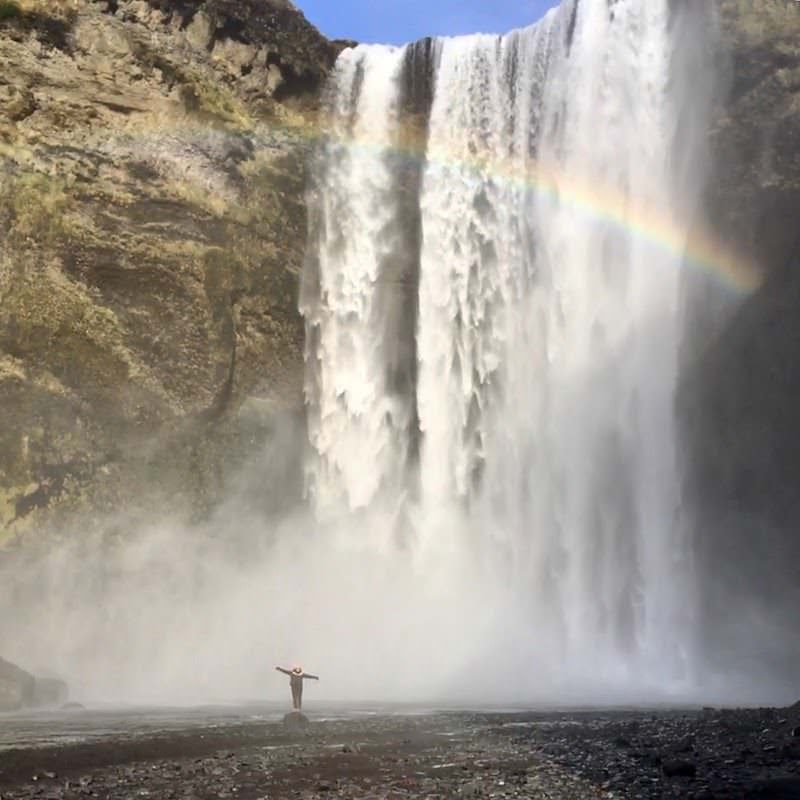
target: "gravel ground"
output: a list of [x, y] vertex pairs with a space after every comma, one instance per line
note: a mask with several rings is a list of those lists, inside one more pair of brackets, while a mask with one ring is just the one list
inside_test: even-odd
[[699, 800], [800, 799], [800, 705], [789, 709], [670, 711], [596, 711], [561, 713], [442, 713], [423, 716], [384, 715], [359, 719], [312, 722], [304, 731], [289, 731], [280, 723], [231, 725], [167, 732], [133, 740], [119, 738], [73, 745], [0, 752], [0, 799], [5, 800], [34, 797], [56, 800], [93, 797], [115, 800], [142, 798], [209, 800], [213, 798], [267, 798], [400, 800], [404, 798], [540, 798], [544, 800], [587, 800], [591, 798], [693, 798]]

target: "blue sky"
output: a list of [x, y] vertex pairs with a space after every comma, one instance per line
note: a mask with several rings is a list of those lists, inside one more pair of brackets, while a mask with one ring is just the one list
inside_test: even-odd
[[401, 44], [428, 35], [452, 35], [477, 32], [503, 32], [530, 24], [540, 18], [547, 9], [557, 4], [557, 0], [295, 0], [295, 4], [302, 10], [308, 19], [330, 38], [350, 38], [358, 41]]

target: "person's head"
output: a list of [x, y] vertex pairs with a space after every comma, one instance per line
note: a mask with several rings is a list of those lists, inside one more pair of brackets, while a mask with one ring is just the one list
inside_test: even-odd
[[301, 674], [304, 672], [303, 671], [302, 667], [298, 666], [294, 666], [292, 670], [293, 673], [297, 674]]

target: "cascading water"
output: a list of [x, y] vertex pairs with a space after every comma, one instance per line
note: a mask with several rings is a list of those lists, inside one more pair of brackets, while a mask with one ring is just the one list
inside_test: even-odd
[[[399, 112], [396, 84], [402, 53], [376, 48], [340, 60], [338, 79], [331, 92], [333, 135], [324, 165], [326, 190], [321, 197], [318, 267], [322, 295], [314, 310], [308, 310], [310, 359], [321, 359], [326, 379], [309, 386], [315, 412], [310, 418], [310, 438], [321, 456], [319, 463], [323, 473], [315, 483], [320, 502], [345, 502], [353, 509], [369, 505], [383, 486], [397, 486], [401, 480], [409, 429], [409, 413], [391, 390], [388, 373], [391, 329], [386, 320], [393, 310], [382, 303], [380, 285], [403, 238], [397, 224], [398, 204], [387, 151], [391, 149]], [[344, 141], [350, 137], [360, 142], [358, 150]], [[332, 362], [340, 366], [335, 373], [325, 368]]]
[[364, 46], [342, 52], [328, 90], [329, 134], [319, 149], [311, 198], [312, 218], [302, 307], [307, 323], [307, 389], [310, 437], [309, 490], [321, 518], [358, 512], [379, 520], [392, 513], [392, 528], [413, 554], [415, 572], [446, 591], [449, 599], [479, 593], [493, 624], [491, 657], [530, 671], [532, 679], [590, 695], [593, 687], [655, 687], [689, 680], [691, 632], [691, 552], [682, 530], [672, 407], [681, 330], [679, 305], [682, 250], [702, 189], [702, 140], [712, 84], [686, 66], [700, 64], [714, 30], [710, 5], [653, 0], [571, 0], [533, 27], [500, 37], [484, 35], [422, 42], [407, 48]]

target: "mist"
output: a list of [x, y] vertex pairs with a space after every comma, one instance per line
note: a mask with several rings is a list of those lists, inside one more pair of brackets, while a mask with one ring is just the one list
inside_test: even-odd
[[769, 675], [767, 642], [780, 643], [784, 634], [769, 611], [749, 602], [727, 617], [724, 642], [736, 641], [741, 649], [729, 653], [718, 646], [711, 659], [696, 660], [678, 676], [645, 667], [634, 659], [574, 659], [564, 641], [559, 650], [552, 632], [560, 610], [522, 603], [511, 560], [502, 546], [466, 549], [464, 539], [485, 539], [487, 532], [464, 515], [457, 527], [452, 512], [423, 524], [428, 536], [398, 542], [392, 510], [372, 511], [323, 524], [303, 508], [267, 524], [260, 512], [240, 506], [226, 506], [207, 525], [191, 526], [163, 517], [145, 524], [118, 515], [91, 535], [79, 529], [64, 532], [39, 552], [29, 548], [4, 554], [0, 566], [3, 591], [0, 633], [5, 657], [38, 674], [66, 679], [74, 701], [120, 705], [173, 705], [286, 700], [287, 687], [273, 667], [299, 664], [322, 677], [308, 689], [308, 700], [348, 703], [573, 706], [790, 702], [792, 681]]
[[390, 513], [370, 513], [323, 526], [308, 512], [298, 512], [268, 527], [257, 517], [227, 510], [206, 526], [190, 528], [164, 518], [135, 529], [121, 517], [107, 524], [124, 535], [111, 538], [105, 533], [64, 532], [58, 544], [41, 553], [26, 551], [4, 556], [2, 575], [4, 602], [0, 632], [7, 656], [36, 673], [66, 678], [73, 697], [86, 702], [168, 704], [282, 699], [287, 690], [273, 666], [299, 664], [323, 677], [310, 691], [319, 700], [502, 703], [529, 701], [552, 702], [554, 689], [564, 681], [546, 671], [551, 659], [541, 652], [510, 592], [504, 591], [492, 563], [480, 563], [452, 537], [440, 536], [428, 547], [401, 546], [395, 541]]
[[[342, 53], [325, 92], [330, 127], [313, 158], [307, 262], [300, 305], [306, 324], [306, 425], [282, 429], [230, 485], [228, 497], [206, 522], [192, 524], [162, 508], [45, 530], [0, 554], [0, 637], [4, 657], [37, 674], [59, 676], [82, 703], [188, 704], [286, 699], [286, 681], [273, 667], [299, 665], [322, 678], [307, 691], [316, 701], [538, 706], [781, 702], [795, 700], [784, 666], [786, 628], [766, 604], [715, 597], [717, 581], [743, 552], [702, 559], [697, 519], [686, 505], [681, 442], [674, 408], [689, 331], [691, 240], [697, 234], [708, 162], [706, 136], [717, 83], [707, 54], [714, 16], [698, 4], [621, 4], [610, 16], [605, 2], [565, 2], [536, 26], [501, 37], [473, 36], [402, 48], [360, 46]], [[425, 116], [424, 146], [409, 154], [403, 140], [409, 107]]]

